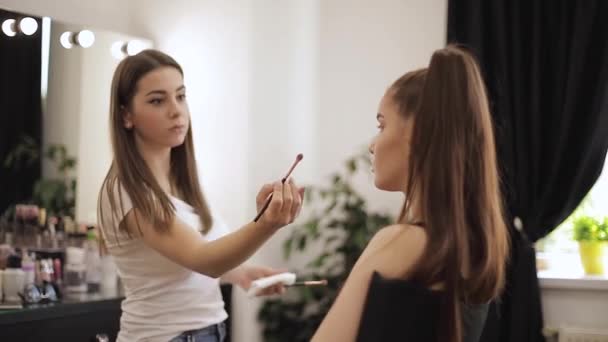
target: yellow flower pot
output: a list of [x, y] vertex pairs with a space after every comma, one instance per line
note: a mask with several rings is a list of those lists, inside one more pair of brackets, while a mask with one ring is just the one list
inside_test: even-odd
[[607, 242], [593, 241], [579, 241], [579, 252], [584, 270], [586, 274], [591, 275], [603, 275], [605, 271], [604, 264], [604, 257], [608, 244]]

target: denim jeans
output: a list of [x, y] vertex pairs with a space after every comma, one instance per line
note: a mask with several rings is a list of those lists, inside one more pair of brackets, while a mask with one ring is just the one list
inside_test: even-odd
[[223, 342], [226, 337], [226, 326], [223, 322], [218, 324], [207, 327], [199, 330], [187, 331], [176, 337], [170, 340], [169, 342]]

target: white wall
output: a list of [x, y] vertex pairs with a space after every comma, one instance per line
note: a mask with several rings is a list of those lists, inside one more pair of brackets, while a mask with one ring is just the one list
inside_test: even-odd
[[89, 27], [107, 29], [121, 32], [130, 33], [129, 1], [113, 0], [94, 1], [92, 0], [54, 0], [50, 1], [34, 0], [0, 0], [0, 8], [13, 11], [39, 16], [48, 16], [56, 20], [62, 21], [66, 23], [84, 25]]
[[[367, 148], [371, 139], [377, 132], [376, 114], [380, 100], [386, 89], [393, 81], [407, 71], [427, 65], [433, 51], [445, 45], [447, 14], [447, 0], [385, 0], [378, 2], [362, 0], [332, 0], [321, 2], [320, 91], [319, 144], [324, 148], [319, 152], [321, 174], [327, 174], [340, 166], [345, 157]], [[400, 195], [383, 193], [375, 190], [371, 178], [362, 178], [358, 189], [368, 197], [371, 209], [387, 209], [395, 213], [401, 205], [402, 199]]]
[[601, 329], [605, 331], [608, 327], [608, 291], [602, 290], [575, 289], [566, 287], [562, 288], [549, 288], [545, 287], [541, 289], [541, 296], [545, 327], [556, 329], [570, 327], [593, 330], [597, 329]]

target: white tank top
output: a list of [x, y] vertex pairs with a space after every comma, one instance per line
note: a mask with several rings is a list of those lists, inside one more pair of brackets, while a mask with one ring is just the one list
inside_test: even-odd
[[[137, 341], [166, 342], [185, 331], [200, 329], [224, 321], [228, 316], [225, 311], [218, 280], [195, 272], [175, 263], [144, 243], [141, 238], [131, 237], [112, 226], [111, 209], [105, 188], [101, 200], [102, 211], [101, 230], [104, 241], [117, 266], [118, 273], [124, 285], [126, 298], [122, 303], [122, 315], [120, 321], [120, 331], [116, 342], [132, 342]], [[170, 197], [176, 209], [176, 216], [195, 230], [200, 231], [200, 222], [199, 217], [190, 205], [179, 199]], [[221, 220], [214, 216], [212, 229], [204, 236], [209, 242], [230, 232]], [[120, 192], [125, 215], [132, 209], [132, 202], [123, 188]], [[113, 222], [117, 225], [123, 218], [119, 209]], [[115, 190], [116, 202], [120, 207], [119, 194]]]

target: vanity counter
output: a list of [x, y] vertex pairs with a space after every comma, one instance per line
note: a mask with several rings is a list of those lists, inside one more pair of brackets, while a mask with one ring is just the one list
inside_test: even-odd
[[[60, 302], [48, 304], [33, 305], [18, 309], [10, 309], [0, 310], [0, 341], [36, 342], [41, 341], [104, 341], [98, 336], [107, 336], [109, 341], [115, 341], [120, 327], [121, 303], [124, 298], [122, 291], [104, 291], [106, 292], [77, 294], [66, 293]], [[230, 317], [231, 309], [232, 286], [224, 283], [221, 288], [226, 310]], [[230, 331], [231, 321], [229, 317], [226, 322], [229, 333]], [[227, 337], [226, 342], [230, 342], [230, 332]]]
[[32, 305], [18, 309], [6, 309], [0, 310], [0, 341], [102, 341], [97, 336], [107, 336], [111, 342], [115, 340], [119, 329], [119, 323], [121, 311], [121, 303], [124, 297], [121, 291], [114, 290], [95, 293], [84, 293], [78, 294], [66, 293], [61, 301], [56, 303]]

